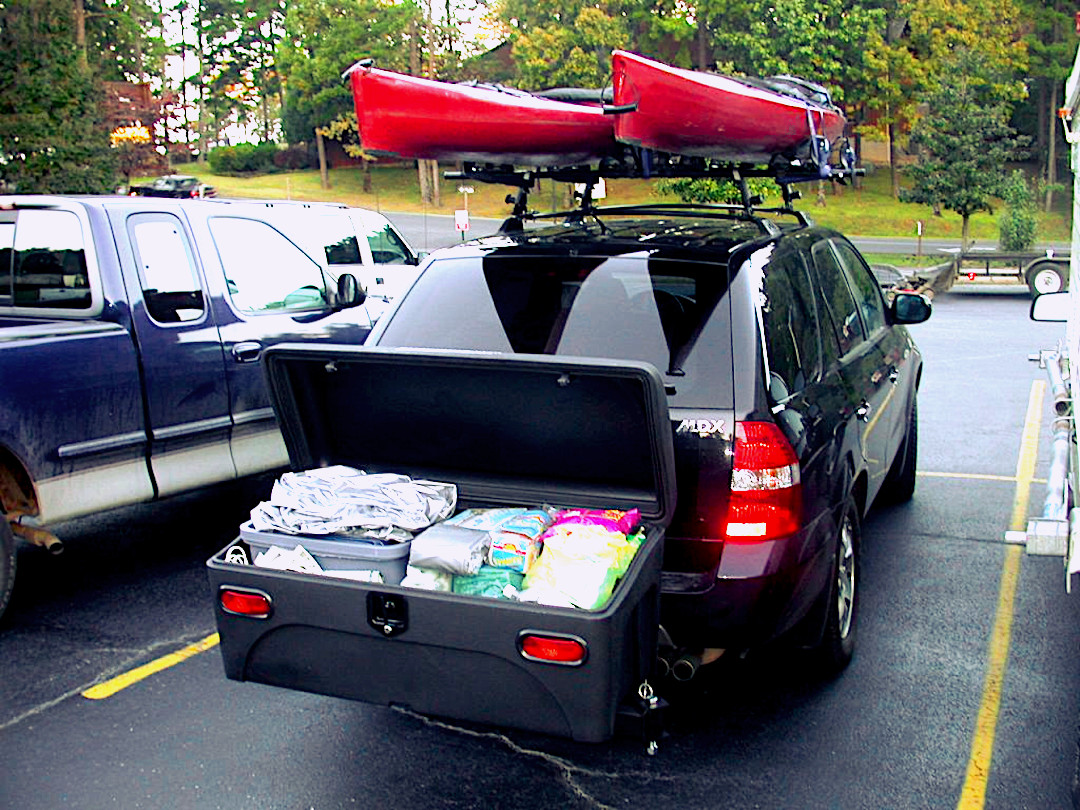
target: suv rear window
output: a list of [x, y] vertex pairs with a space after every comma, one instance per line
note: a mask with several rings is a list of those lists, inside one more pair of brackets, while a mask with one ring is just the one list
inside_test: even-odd
[[379, 345], [598, 357], [644, 361], [656, 365], [675, 392], [672, 404], [683, 407], [732, 407], [730, 314], [727, 299], [727, 269], [724, 265], [667, 258], [645, 252], [616, 256], [590, 256], [501, 254], [496, 250], [484, 257], [448, 258], [432, 262], [386, 326]]

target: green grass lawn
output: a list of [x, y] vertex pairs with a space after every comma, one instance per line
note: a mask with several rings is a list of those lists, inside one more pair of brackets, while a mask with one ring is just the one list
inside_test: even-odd
[[[240, 177], [217, 175], [201, 165], [180, 166], [177, 170], [194, 174], [216, 187], [223, 197], [289, 199], [338, 202], [388, 212], [423, 212], [449, 214], [466, 206], [465, 195], [458, 192], [460, 181], [442, 179], [440, 205], [428, 206], [421, 204], [416, 170], [407, 166], [380, 166], [372, 168], [372, 191], [364, 193], [360, 168], [343, 168], [329, 171], [329, 188], [322, 188], [318, 170]], [[817, 183], [802, 186], [803, 198], [795, 206], [818, 222], [850, 235], [869, 236], [916, 236], [919, 221], [923, 223], [923, 238], [960, 238], [962, 219], [951, 211], [935, 217], [929, 206], [899, 202], [892, 197], [888, 171], [877, 170], [860, 179], [860, 189], [829, 183], [825, 184], [824, 204], [819, 203]], [[646, 202], [676, 202], [673, 197], [660, 197], [652, 180], [608, 180], [606, 204], [628, 204]], [[475, 192], [468, 195], [467, 207], [474, 216], [504, 217], [512, 208], [504, 201], [513, 188], [479, 183], [468, 184]], [[1038, 241], [1069, 241], [1071, 193], [1058, 193], [1053, 212], [1039, 214]], [[544, 182], [530, 197], [531, 207], [540, 210], [563, 209], [570, 205], [568, 186]], [[998, 240], [997, 213], [972, 216], [971, 236], [982, 245], [996, 245]], [[779, 198], [766, 203], [779, 204]]]

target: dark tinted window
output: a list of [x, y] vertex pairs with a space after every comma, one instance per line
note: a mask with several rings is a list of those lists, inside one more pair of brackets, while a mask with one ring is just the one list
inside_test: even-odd
[[863, 259], [847, 241], [834, 240], [833, 245], [839, 255], [852, 283], [867, 334], [871, 334], [885, 325], [884, 307], [879, 288], [869, 268]]
[[0, 211], [0, 305], [12, 305], [12, 268], [15, 224], [14, 222], [15, 216], [14, 212], [8, 212]]
[[[13, 243], [7, 243], [11, 233], [9, 218], [0, 233], [0, 259], [6, 266], [0, 270], [0, 279], [8, 302], [16, 306], [69, 309], [88, 309], [91, 305], [91, 293], [83, 242], [82, 229], [78, 218], [73, 212], [58, 210], [24, 210], [17, 213]], [[5, 250], [11, 244], [13, 251]]]
[[674, 403], [690, 407], [730, 407], [732, 401], [730, 317], [725, 299], [727, 274], [725, 266], [667, 259], [643, 253], [616, 257], [580, 257], [501, 254], [497, 251], [484, 258], [448, 258], [432, 263], [397, 309], [378, 343], [385, 345], [600, 357], [650, 362], [666, 375], [676, 394]]
[[862, 325], [854, 299], [846, 281], [844, 272], [835, 254], [827, 242], [820, 242], [813, 247], [812, 254], [815, 276], [818, 282], [824, 311], [830, 316], [829, 320], [836, 338], [841, 354], [845, 354], [855, 348], [864, 338]]
[[806, 384], [816, 378], [820, 368], [820, 354], [818, 329], [812, 289], [800, 254], [792, 252], [773, 258], [767, 269], [765, 279], [765, 298], [762, 310], [770, 378], [770, 392], [776, 401], [782, 401], [788, 396], [802, 390]]

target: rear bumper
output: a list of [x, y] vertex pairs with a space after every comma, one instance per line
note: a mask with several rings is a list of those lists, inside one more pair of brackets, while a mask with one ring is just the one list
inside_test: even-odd
[[759, 646], [783, 634], [808, 612], [829, 583], [831, 557], [823, 545], [811, 551], [798, 535], [786, 539], [755, 544], [729, 544], [724, 548], [718, 569], [697, 573], [663, 572], [661, 578], [661, 622], [677, 646], [740, 649]]

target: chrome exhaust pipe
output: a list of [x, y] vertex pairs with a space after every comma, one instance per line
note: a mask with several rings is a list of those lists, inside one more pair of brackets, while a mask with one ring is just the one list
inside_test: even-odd
[[43, 529], [15, 522], [11, 522], [10, 526], [14, 534], [31, 543], [45, 548], [48, 552], [54, 555], [60, 554], [64, 547], [62, 541], [53, 534]]
[[698, 669], [702, 663], [702, 655], [690, 653], [685, 653], [672, 663], [671, 668], [671, 674], [677, 681], [686, 682], [692, 679], [696, 674]]

